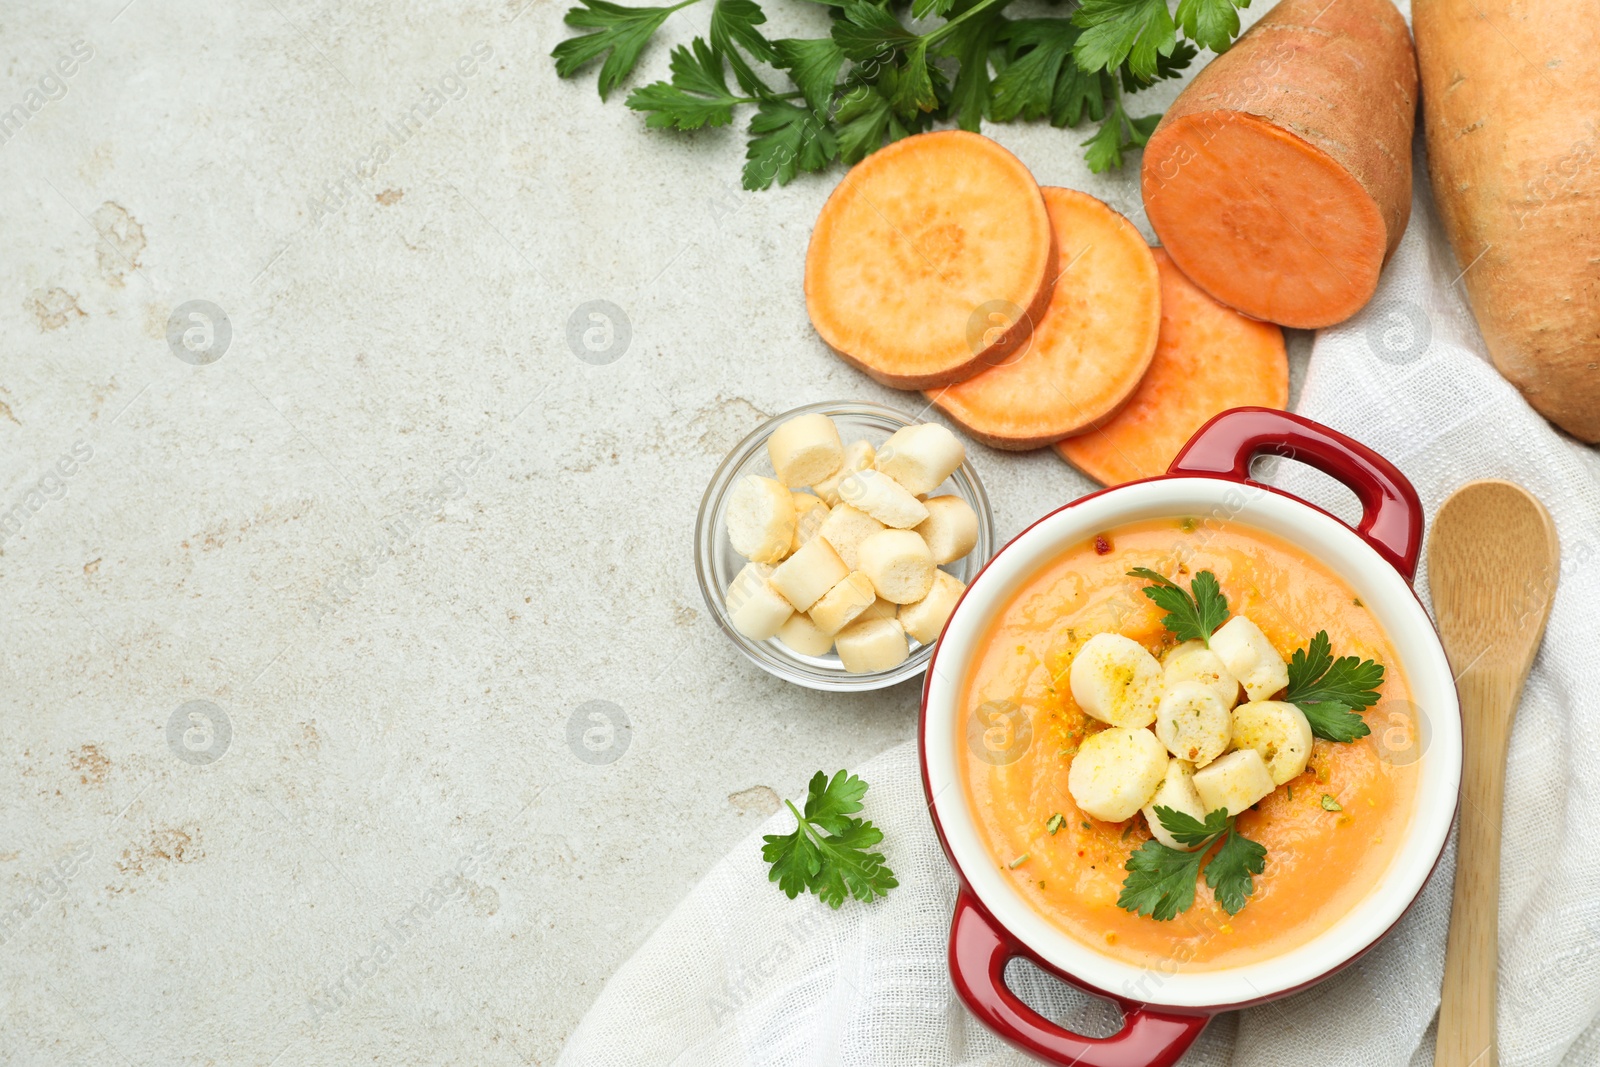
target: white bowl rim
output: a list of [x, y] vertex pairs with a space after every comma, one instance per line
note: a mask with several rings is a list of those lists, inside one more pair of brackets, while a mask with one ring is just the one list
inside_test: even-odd
[[[1392, 928], [1420, 893], [1443, 850], [1455, 813], [1461, 770], [1460, 714], [1453, 676], [1434, 627], [1407, 579], [1351, 528], [1317, 507], [1271, 487], [1215, 476], [1165, 476], [1089, 495], [1046, 516], [999, 550], [968, 588], [937, 645], [927, 678], [919, 738], [931, 811], [953, 866], [993, 919], [1048, 967], [1092, 989], [1156, 1007], [1215, 1010], [1272, 999], [1323, 979], [1366, 951]], [[957, 723], [961, 689], [973, 650], [995, 613], [1025, 581], [1066, 548], [1097, 533], [1147, 519], [1208, 515], [1220, 508], [1226, 519], [1289, 540], [1332, 568], [1352, 586], [1386, 632], [1409, 683], [1414, 704], [1424, 709], [1430, 736], [1421, 759], [1414, 814], [1394, 858], [1368, 895], [1327, 930], [1287, 953], [1232, 968], [1190, 972], [1138, 966], [1104, 955], [1055, 926], [1017, 893], [977, 833], [957, 761]]]

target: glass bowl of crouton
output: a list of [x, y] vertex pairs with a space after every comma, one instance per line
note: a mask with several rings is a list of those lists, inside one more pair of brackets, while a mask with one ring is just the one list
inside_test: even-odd
[[943, 425], [873, 403], [840, 401], [811, 404], [778, 415], [753, 430], [721, 463], [704, 494], [696, 525], [696, 571], [711, 616], [746, 657], [776, 677], [816, 690], [847, 692], [880, 689], [923, 674], [945, 621], [994, 548], [993, 518], [987, 497], [960, 438]]

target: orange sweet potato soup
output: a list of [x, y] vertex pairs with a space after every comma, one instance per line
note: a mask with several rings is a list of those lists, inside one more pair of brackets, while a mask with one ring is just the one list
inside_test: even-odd
[[[1118, 527], [1071, 548], [1029, 580], [999, 612], [963, 683], [964, 719], [988, 702], [1009, 701], [1026, 715], [1032, 736], [1023, 752], [987, 757], [963, 720], [958, 750], [977, 826], [997, 867], [1031, 906], [1074, 938], [1109, 956], [1138, 965], [1201, 971], [1235, 966], [1290, 951], [1330, 927], [1373, 889], [1400, 844], [1414, 805], [1418, 766], [1394, 753], [1415, 753], [1413, 720], [1395, 708], [1409, 708], [1410, 692], [1385, 633], [1348, 584], [1328, 567], [1281, 539], [1239, 524], [1175, 518]], [[1084, 714], [1072, 696], [1067, 676], [1076, 651], [1095, 633], [1120, 632], [1158, 657], [1178, 641], [1162, 624], [1165, 612], [1141, 594], [1146, 583], [1126, 572], [1144, 566], [1184, 581], [1203, 570], [1213, 571], [1233, 613], [1253, 619], [1286, 662], [1320, 630], [1327, 630], [1334, 655], [1372, 659], [1386, 668], [1377, 703], [1362, 713], [1372, 733], [1347, 744], [1315, 739], [1306, 769], [1237, 816], [1238, 833], [1266, 847], [1265, 867], [1245, 905], [1230, 916], [1201, 879], [1191, 907], [1165, 922], [1118, 907], [1128, 856], [1151, 838], [1143, 816], [1107, 823], [1083, 813], [1068, 790], [1068, 768], [1084, 739], [1108, 727]]]

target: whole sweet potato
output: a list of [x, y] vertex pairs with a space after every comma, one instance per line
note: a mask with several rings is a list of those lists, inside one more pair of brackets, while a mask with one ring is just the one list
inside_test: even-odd
[[1443, 222], [1462, 269], [1467, 294], [1496, 365], [1548, 419], [1585, 441], [1600, 441], [1600, 6], [1580, 0], [1508, 0], [1486, 5], [1469, 0], [1415, 0], [1413, 11], [1432, 186]]

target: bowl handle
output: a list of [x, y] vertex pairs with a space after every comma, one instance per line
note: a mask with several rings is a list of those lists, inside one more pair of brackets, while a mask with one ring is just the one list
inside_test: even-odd
[[1370, 448], [1330, 428], [1292, 413], [1266, 408], [1247, 407], [1228, 410], [1214, 417], [1189, 440], [1167, 470], [1169, 474], [1207, 474], [1250, 483], [1250, 463], [1257, 455], [1268, 453], [1308, 464], [1348, 486], [1358, 498], [1364, 511], [1355, 531], [1410, 582], [1414, 579], [1424, 527], [1423, 511], [1415, 488], [1393, 464]]
[[1032, 1010], [1004, 984], [1004, 969], [1009, 959], [1020, 956], [1046, 967], [1031, 951], [996, 925], [964, 885], [956, 901], [949, 951], [950, 970], [957, 994], [982, 1023], [1016, 1046], [1060, 1067], [1169, 1067], [1186, 1051], [1210, 1020], [1210, 1015], [1189, 1015], [1159, 1011], [1133, 1001], [1115, 998], [1125, 1015], [1123, 1028], [1108, 1038], [1089, 1038], [1062, 1028]]

